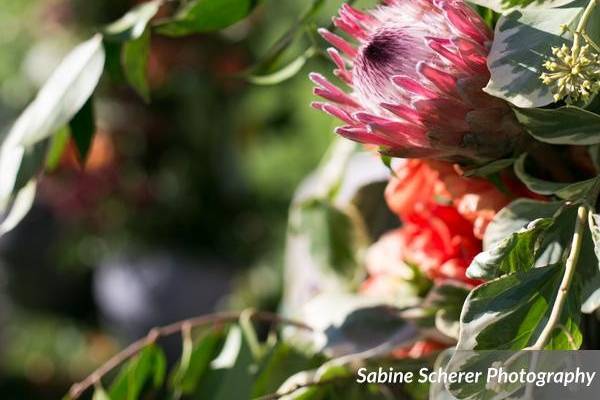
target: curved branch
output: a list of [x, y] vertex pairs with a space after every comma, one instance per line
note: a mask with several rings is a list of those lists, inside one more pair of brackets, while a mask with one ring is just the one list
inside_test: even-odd
[[589, 210], [586, 205], [581, 205], [578, 210], [577, 219], [570, 252], [565, 265], [565, 270], [552, 310], [547, 323], [537, 340], [531, 347], [526, 350], [543, 350], [555, 329], [560, 326], [560, 318], [567, 300], [570, 287], [578, 262], [581, 251], [585, 229], [588, 218]]
[[[154, 328], [144, 337], [132, 343], [123, 350], [115, 355], [111, 358], [82, 381], [73, 385], [69, 391], [69, 398], [75, 400], [82, 396], [87, 390], [99, 383], [104, 376], [123, 363], [136, 355], [146, 347], [155, 343], [160, 338], [170, 336], [188, 329], [206, 326], [215, 326], [233, 323], [239, 320], [241, 312], [223, 312], [197, 317], [176, 322], [172, 324], [161, 327]], [[252, 320], [273, 323], [279, 325], [286, 325], [293, 326], [300, 329], [314, 331], [311, 327], [303, 323], [284, 318], [275, 313], [267, 312], [255, 312], [251, 318]]]

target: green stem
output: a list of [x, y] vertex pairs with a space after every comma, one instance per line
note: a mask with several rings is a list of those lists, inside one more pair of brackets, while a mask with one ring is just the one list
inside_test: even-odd
[[597, 5], [599, 4], [600, 0], [591, 0], [584, 11], [579, 23], [575, 32], [574, 43], [574, 49], [580, 49], [580, 43], [582, 34], [585, 30], [588, 24], [594, 10]]
[[586, 226], [588, 219], [589, 209], [587, 205], [581, 205], [578, 210], [578, 214], [570, 253], [566, 261], [564, 274], [549, 318], [547, 323], [534, 345], [526, 350], [543, 350], [554, 331], [560, 324], [560, 319], [564, 309], [568, 297], [569, 291], [576, 269], [581, 251]]

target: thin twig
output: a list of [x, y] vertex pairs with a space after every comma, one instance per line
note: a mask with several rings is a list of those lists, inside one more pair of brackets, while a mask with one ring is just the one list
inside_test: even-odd
[[581, 205], [578, 210], [578, 214], [570, 252], [566, 262], [564, 274], [549, 318], [547, 323], [534, 345], [530, 346], [525, 350], [543, 350], [555, 329], [559, 326], [562, 313], [568, 297], [570, 287], [578, 262], [581, 251], [585, 229], [588, 218], [589, 209], [587, 205]]
[[[146, 336], [129, 345], [123, 350], [111, 358], [82, 381], [73, 385], [69, 391], [69, 398], [73, 400], [77, 399], [90, 388], [99, 383], [104, 376], [123, 363], [136, 355], [146, 347], [155, 343], [159, 338], [173, 335], [180, 332], [184, 329], [189, 329], [203, 326], [218, 325], [233, 323], [239, 320], [240, 316], [240, 312], [223, 312], [202, 316], [181, 321], [165, 326], [152, 329]], [[252, 315], [252, 320], [267, 322], [283, 325], [288, 325], [305, 330], [314, 330], [304, 323], [284, 318], [274, 313], [266, 312], [257, 312]]]

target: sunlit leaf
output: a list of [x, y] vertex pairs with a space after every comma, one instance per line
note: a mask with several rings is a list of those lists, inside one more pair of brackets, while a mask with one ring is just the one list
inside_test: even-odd
[[527, 10], [522, 12], [516, 11], [506, 16], [501, 17], [497, 25], [493, 43], [487, 62], [491, 72], [491, 79], [485, 90], [490, 94], [504, 99], [519, 107], [528, 108], [545, 106], [554, 102], [553, 96], [549, 87], [543, 84], [540, 78], [546, 57], [551, 56], [551, 48], [565, 44], [569, 44], [569, 38], [561, 36], [561, 24], [567, 24], [574, 25], [578, 20], [588, 0], [577, 0], [564, 8]]
[[132, 40], [136, 40], [143, 36], [151, 19], [156, 15], [163, 1], [161, 0], [154, 0], [140, 4], [125, 14], [123, 17], [107, 26], [104, 30], [105, 35], [108, 39], [122, 42]]
[[56, 133], [70, 121], [85, 104], [95, 89], [101, 76], [104, 67], [105, 55], [101, 35], [95, 37], [77, 47], [65, 58], [40, 91], [35, 99], [19, 117], [4, 140], [0, 150], [0, 212], [5, 207], [15, 186], [20, 168], [27, 149]]

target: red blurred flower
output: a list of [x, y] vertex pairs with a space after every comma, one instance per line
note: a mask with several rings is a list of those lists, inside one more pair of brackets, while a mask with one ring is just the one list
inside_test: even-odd
[[460, 175], [450, 163], [435, 161], [410, 160], [403, 163], [396, 171], [396, 177], [392, 178], [386, 190], [386, 199], [391, 210], [395, 212], [402, 220], [409, 218], [417, 208], [439, 203], [452, 204], [462, 216], [472, 223], [475, 236], [482, 239], [487, 226], [498, 212], [510, 202], [510, 197], [503, 193], [487, 180], [478, 178], [467, 178]]

